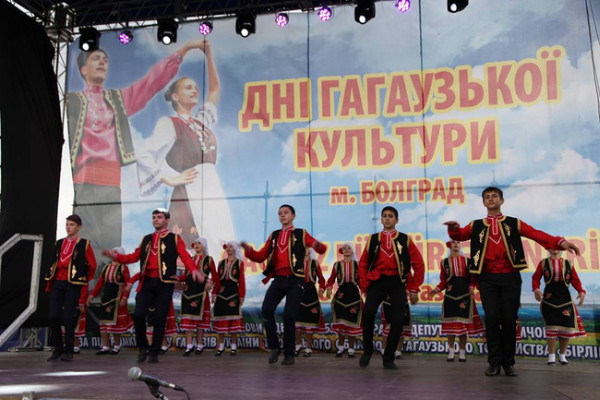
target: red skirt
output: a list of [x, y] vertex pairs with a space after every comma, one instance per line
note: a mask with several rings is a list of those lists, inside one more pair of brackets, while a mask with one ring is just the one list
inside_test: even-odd
[[461, 336], [467, 334], [471, 337], [477, 336], [481, 336], [485, 334], [485, 328], [477, 311], [477, 307], [473, 304], [472, 318], [470, 322], [456, 321], [444, 321], [442, 318], [442, 325], [441, 334], [446, 335]]
[[128, 311], [127, 302], [124, 306], [119, 305], [117, 319], [115, 323], [100, 324], [100, 332], [105, 332], [113, 334], [123, 334], [129, 331], [133, 328], [133, 321]]
[[243, 332], [243, 328], [244, 326], [242, 317], [238, 319], [230, 320], [223, 320], [213, 321], [212, 324], [213, 330], [217, 333], [223, 334], [228, 333], [239, 333]]
[[77, 324], [75, 330], [75, 337], [85, 337], [86, 329], [87, 307], [88, 306], [84, 306], [84, 311], [80, 313]]
[[580, 316], [578, 312], [577, 308], [573, 303], [573, 307], [575, 311], [576, 319], [576, 323], [577, 327], [575, 329], [556, 326], [546, 326], [545, 330], [546, 332], [546, 338], [574, 338], [578, 337], [587, 336]]
[[311, 334], [319, 334], [326, 333], [327, 331], [325, 324], [324, 318], [322, 312], [319, 321], [318, 326], [306, 324], [302, 322], [296, 321], [296, 329], [301, 328], [305, 332]]
[[180, 329], [183, 331], [194, 331], [197, 329], [202, 329], [206, 330], [210, 329], [210, 320], [211, 316], [210, 309], [210, 302], [207, 297], [204, 303], [204, 307], [203, 314], [201, 318], [187, 316], [180, 318]]

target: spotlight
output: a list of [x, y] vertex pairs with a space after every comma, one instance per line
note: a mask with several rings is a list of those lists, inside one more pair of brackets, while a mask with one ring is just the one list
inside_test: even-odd
[[243, 13], [238, 15], [235, 26], [236, 33], [243, 37], [247, 37], [255, 33], [256, 29], [255, 20], [255, 15], [248, 13]]
[[119, 35], [119, 42], [125, 45], [129, 44], [133, 39], [134, 38], [133, 34], [131, 30], [123, 30]]
[[332, 19], [333, 17], [333, 13], [332, 9], [326, 6], [324, 6], [318, 10], [318, 16], [321, 21], [326, 22]]
[[87, 52], [96, 50], [99, 46], [99, 42], [100, 34], [95, 28], [82, 28], [80, 31], [81, 35], [79, 39], [79, 48], [83, 51]]
[[410, 10], [411, 2], [410, 0], [397, 0], [395, 4], [396, 9], [400, 12], [402, 13], [406, 13]]
[[206, 36], [212, 32], [213, 26], [211, 22], [209, 21], [204, 21], [200, 23], [199, 27], [199, 31], [201, 34]]
[[286, 26], [289, 22], [289, 17], [287, 13], [278, 13], [275, 19], [276, 24], [280, 27], [282, 27]]
[[157, 40], [161, 42], [166, 45], [168, 45], [172, 43], [176, 43], [177, 39], [177, 34], [178, 24], [175, 20], [168, 18], [170, 19], [159, 19], [158, 21]]
[[361, 24], [366, 24], [367, 22], [375, 17], [376, 13], [375, 5], [373, 0], [358, 0], [354, 12], [355, 21]]
[[467, 7], [470, 1], [466, 0], [448, 0], [447, 5], [447, 10], [452, 13], [456, 13], [461, 11]]

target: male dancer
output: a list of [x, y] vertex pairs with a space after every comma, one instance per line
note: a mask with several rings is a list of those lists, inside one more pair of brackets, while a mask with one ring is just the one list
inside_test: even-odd
[[463, 241], [470, 240], [470, 254], [472, 261], [470, 269], [471, 274], [479, 275], [479, 285], [484, 312], [489, 366], [485, 372], [488, 377], [500, 374], [502, 365], [506, 376], [518, 376], [517, 370], [514, 368], [516, 347], [516, 322], [520, 305], [521, 281], [520, 270], [527, 268], [521, 235], [531, 239], [547, 248], [568, 250], [580, 255], [579, 250], [577, 246], [561, 237], [556, 237], [535, 229], [519, 219], [502, 215], [501, 208], [504, 202], [502, 190], [496, 187], [488, 187], [482, 191], [483, 204], [487, 211], [487, 218], [472, 221], [462, 229], [457, 221], [447, 221], [448, 233], [453, 240]]
[[[87, 292], [82, 290], [94, 276], [96, 265], [96, 260], [89, 240], [78, 237], [82, 226], [82, 219], [77, 215], [71, 215], [66, 218], [66, 227], [67, 237], [61, 239], [56, 242], [51, 268], [45, 279], [47, 279], [46, 292], [50, 293], [50, 304], [49, 325], [55, 345], [53, 354], [46, 360], [50, 362], [60, 359], [64, 361], [73, 361], [73, 352], [75, 328], [79, 314], [83, 311], [86, 300]], [[65, 329], [65, 337], [63, 342], [61, 327], [61, 316]]]
[[241, 243], [245, 251], [245, 256], [254, 262], [262, 262], [267, 259], [267, 266], [263, 274], [268, 278], [264, 279], [265, 284], [271, 278], [275, 278], [266, 293], [262, 306], [262, 310], [267, 338], [268, 346], [271, 352], [269, 359], [270, 364], [276, 363], [280, 352], [275, 320], [275, 311], [278, 305], [285, 296], [286, 302], [283, 315], [284, 325], [284, 359], [281, 365], [290, 365], [294, 363], [295, 338], [295, 322], [304, 292], [304, 261], [307, 247], [311, 247], [321, 255], [328, 249], [324, 244], [319, 242], [303, 229], [296, 228], [292, 225], [296, 215], [295, 210], [291, 205], [285, 204], [279, 207], [278, 215], [282, 228], [271, 233], [265, 244], [259, 251], [255, 251], [251, 246], [244, 242]]
[[168, 211], [164, 209], [157, 209], [152, 212], [152, 222], [155, 232], [144, 236], [139, 247], [132, 254], [120, 254], [113, 250], [103, 250], [103, 254], [120, 263], [129, 264], [142, 260], [141, 265], [141, 278], [137, 289], [136, 304], [133, 316], [138, 347], [138, 363], [146, 360], [148, 345], [146, 334], [146, 317], [150, 306], [154, 303], [156, 321], [153, 330], [152, 344], [149, 348], [148, 358], [150, 363], [157, 363], [160, 349], [164, 336], [166, 319], [173, 296], [174, 284], [178, 282], [177, 274], [177, 257], [179, 256], [192, 277], [196, 282], [204, 282], [204, 276], [197, 268], [187, 251], [185, 244], [179, 235], [169, 232], [168, 227], [170, 216]]
[[[383, 368], [388, 369], [399, 369], [394, 362], [396, 349], [400, 339], [407, 300], [406, 292], [410, 292], [410, 300], [412, 304], [417, 304], [419, 288], [424, 281], [424, 264], [421, 254], [409, 236], [395, 230], [398, 220], [398, 212], [394, 207], [385, 206], [381, 214], [381, 222], [384, 228], [381, 232], [371, 235], [359, 262], [359, 279], [361, 291], [366, 294], [365, 308], [363, 314], [363, 336], [364, 352], [359, 361], [360, 368], [368, 366], [373, 352], [373, 336], [375, 316], [381, 303], [389, 296], [390, 305], [392, 312], [386, 316], [390, 325], [390, 331], [383, 356]], [[413, 273], [409, 273], [412, 267]]]
[[67, 93], [66, 97], [71, 163], [75, 195], [74, 211], [87, 221], [94, 221], [94, 226], [86, 226], [83, 233], [91, 239], [96, 249], [103, 249], [121, 246], [121, 167], [136, 161], [128, 118], [143, 109], [153, 96], [165, 86], [176, 74], [184, 56], [190, 49], [201, 48], [204, 40], [196, 40], [187, 43], [173, 54], [160, 61], [150, 69], [146, 75], [126, 88], [120, 89], [105, 89], [104, 85], [107, 77], [109, 62], [107, 53], [101, 49], [89, 52], [81, 52], [77, 58], [79, 71], [85, 83], [84, 91]]

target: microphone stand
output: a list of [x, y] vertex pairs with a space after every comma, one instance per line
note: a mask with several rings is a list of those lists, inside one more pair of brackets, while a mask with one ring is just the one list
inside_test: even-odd
[[168, 399], [165, 395], [160, 392], [157, 385], [152, 385], [148, 383], [147, 384], [147, 385], [150, 391], [154, 398], [164, 400], [168, 400]]

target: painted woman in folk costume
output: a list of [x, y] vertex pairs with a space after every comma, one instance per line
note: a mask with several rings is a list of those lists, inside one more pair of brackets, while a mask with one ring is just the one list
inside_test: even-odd
[[205, 53], [208, 82], [207, 96], [200, 108], [194, 112], [194, 108], [203, 100], [199, 97], [203, 92], [192, 78], [182, 77], [171, 84], [165, 94], [165, 100], [171, 103], [176, 115], [160, 118], [151, 137], [146, 142], [145, 151], [138, 153], [138, 175], [141, 195], [151, 195], [163, 184], [173, 188], [169, 206], [170, 222], [173, 232], [180, 234], [185, 243], [192, 243], [197, 237], [206, 237], [210, 249], [217, 249], [226, 238], [234, 237], [233, 224], [228, 203], [216, 168], [217, 154], [217, 138], [212, 130], [217, 122], [217, 105], [220, 94], [220, 83], [210, 43], [206, 39], [200, 49]]

